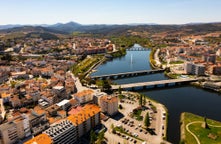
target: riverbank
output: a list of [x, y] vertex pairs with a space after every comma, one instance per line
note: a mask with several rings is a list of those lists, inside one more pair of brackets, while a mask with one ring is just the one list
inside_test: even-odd
[[[149, 144], [150, 143], [154, 144], [165, 143], [170, 143], [166, 141], [167, 131], [167, 125], [168, 111], [166, 107], [162, 104], [152, 99], [145, 95], [146, 102], [145, 102], [141, 108], [140, 103], [140, 98], [142, 94], [135, 92], [126, 91], [122, 91], [121, 96], [119, 96], [120, 100], [119, 104], [122, 108], [118, 111], [124, 115], [124, 118], [133, 120], [135, 124], [134, 123], [134, 127], [130, 128], [127, 126], [121, 125], [125, 127], [134, 133], [137, 133], [139, 138], [143, 139], [144, 140]], [[146, 127], [144, 124], [145, 118], [147, 114], [147, 112], [149, 116], [150, 126]], [[135, 110], [140, 110], [139, 115], [135, 114]], [[149, 133], [145, 134], [143, 133], [147, 133], [144, 131], [149, 131]], [[144, 97], [141, 99], [144, 100]]]
[[[181, 114], [180, 124], [181, 122], [181, 139], [180, 143], [183, 144], [211, 144], [209, 143], [217, 144], [221, 143], [220, 130], [221, 132], [221, 122], [216, 121], [209, 119], [204, 120], [206, 118], [190, 113], [185, 112]], [[209, 126], [208, 127], [208, 128], [205, 127]], [[206, 124], [205, 122], [206, 120]]]

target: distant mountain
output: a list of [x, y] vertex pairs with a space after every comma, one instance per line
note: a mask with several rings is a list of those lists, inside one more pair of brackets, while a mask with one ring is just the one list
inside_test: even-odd
[[129, 24], [125, 24], [128, 25], [133, 26], [146, 25], [159, 25], [156, 23], [127, 23]]
[[69, 23], [61, 24], [63, 23], [58, 23], [53, 25], [47, 26], [52, 29], [61, 31], [69, 33], [73, 31], [75, 31], [79, 28], [83, 26], [83, 25], [80, 24], [75, 22], [67, 22]]
[[78, 23], [74, 22], [69, 22], [67, 23], [59, 23], [52, 25], [38, 25], [26, 26], [18, 25], [0, 26], [0, 28], [7, 28], [9, 29], [4, 29], [0, 30], [0, 33], [12, 33], [19, 32], [24, 33], [24, 32], [28, 33], [32, 32], [36, 33], [48, 33], [57, 35], [58, 34], [69, 34], [76, 31], [86, 33], [105, 35], [129, 35], [134, 32], [140, 33], [147, 32], [150, 34], [152, 33], [156, 33], [165, 32], [173, 34], [178, 33], [188, 34], [192, 34], [196, 33], [201, 34], [209, 32], [221, 31], [221, 23], [194, 23], [179, 25], [161, 25], [152, 23], [150, 24], [134, 23], [122, 25], [109, 25], [103, 24], [95, 25], [97, 24], [91, 25], [82, 25]]
[[9, 24], [7, 25], [0, 25], [0, 30], [5, 29], [7, 29], [17, 27], [21, 27], [23, 26], [18, 24], [12, 25], [14, 24]]
[[0, 33], [6, 33], [21, 32], [25, 33], [34, 32], [46, 32], [50, 33], [63, 34], [68, 34], [62, 31], [51, 29], [47, 27], [37, 26], [21, 26], [19, 27], [15, 27], [7, 29], [0, 30]]

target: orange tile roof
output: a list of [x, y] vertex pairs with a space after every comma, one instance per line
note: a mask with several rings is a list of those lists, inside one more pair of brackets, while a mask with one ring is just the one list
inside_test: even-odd
[[38, 106], [35, 106], [34, 108], [34, 112], [35, 112], [40, 115], [46, 113], [46, 111], [42, 109]]
[[67, 119], [71, 121], [73, 124], [74, 125], [76, 126], [82, 123], [91, 117], [100, 112], [100, 108], [96, 105], [92, 104], [88, 104], [84, 106], [84, 107], [74, 114], [69, 116]]
[[41, 134], [35, 137], [24, 143], [25, 144], [52, 144], [52, 140], [48, 135], [43, 133], [44, 134]]
[[11, 94], [6, 92], [2, 92], [4, 93], [1, 93], [1, 98], [6, 98], [11, 96]]

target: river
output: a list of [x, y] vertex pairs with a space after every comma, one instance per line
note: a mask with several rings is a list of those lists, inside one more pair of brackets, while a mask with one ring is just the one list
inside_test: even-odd
[[[210, 118], [216, 120], [221, 121], [221, 114], [220, 116], [221, 110], [220, 106], [221, 104], [221, 96], [217, 93], [212, 92], [190, 86], [180, 86], [176, 87], [157, 89], [152, 89], [141, 91], [140, 92], [148, 96], [153, 99], [158, 101], [163, 104], [167, 107], [169, 113], [168, 124], [168, 132], [167, 137], [169, 142], [176, 144], [178, 144], [180, 140], [180, 122], [179, 124], [180, 116], [181, 112], [189, 112]], [[127, 54], [125, 56], [108, 61], [103, 64], [99, 66], [96, 72], [91, 75], [115, 74], [114, 73], [134, 71], [143, 70], [150, 70], [151, 68], [149, 62], [149, 58], [150, 50], [148, 51], [127, 51]], [[157, 74], [154, 74], [143, 76], [121, 79], [113, 81], [119, 84], [139, 82], [159, 80], [167, 79], [162, 72]]]

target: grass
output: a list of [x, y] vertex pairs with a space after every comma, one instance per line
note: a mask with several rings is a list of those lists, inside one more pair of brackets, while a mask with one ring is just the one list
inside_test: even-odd
[[136, 120], [141, 121], [143, 120], [143, 116], [141, 116], [141, 114], [142, 110], [138, 110], [134, 112], [133, 111], [133, 116]]
[[183, 61], [174, 61], [170, 62], [170, 64], [183, 64], [185, 62]]
[[145, 141], [144, 140], [138, 137], [136, 137], [130, 134], [125, 131], [124, 130], [122, 127], [114, 127], [114, 130], [117, 131], [126, 135], [134, 138], [141, 141]]
[[[209, 129], [206, 129], [202, 127], [202, 123], [196, 123], [189, 125], [189, 127], [190, 131], [194, 133], [197, 137], [199, 140], [201, 144], [220, 144], [221, 142], [221, 127], [217, 127], [209, 126]], [[195, 139], [186, 129], [186, 125], [191, 122], [197, 121], [201, 121], [204, 122], [204, 118], [200, 116], [189, 113], [183, 113], [182, 116], [182, 122], [181, 120], [183, 127], [182, 126], [182, 131], [181, 133], [183, 134], [181, 139], [181, 143], [190, 144], [197, 144], [196, 140]], [[210, 125], [212, 125], [221, 126], [221, 122], [219, 122], [209, 119], [207, 119], [207, 123]], [[218, 137], [216, 139], [212, 139], [208, 137], [209, 134], [213, 134], [214, 135]]]
[[88, 57], [86, 58], [82, 61], [74, 66], [73, 67], [73, 72], [75, 75], [79, 75], [78, 74], [87, 72], [90, 68], [92, 66], [100, 60], [102, 58], [99, 56], [90, 56], [92, 57]]

